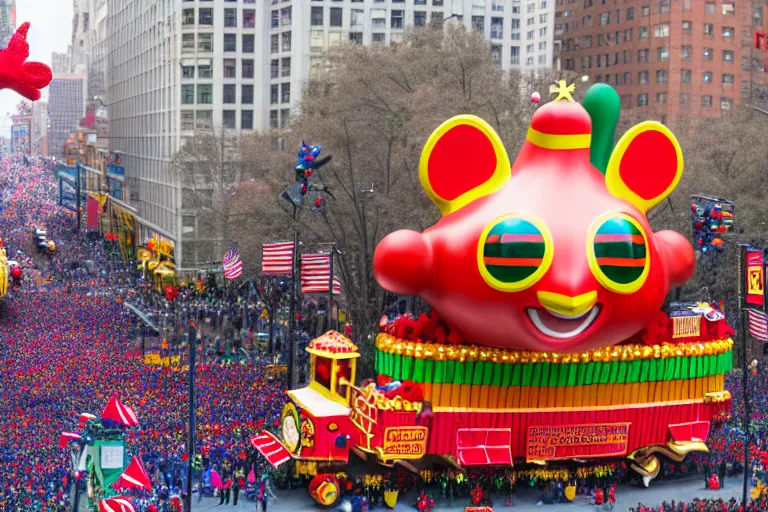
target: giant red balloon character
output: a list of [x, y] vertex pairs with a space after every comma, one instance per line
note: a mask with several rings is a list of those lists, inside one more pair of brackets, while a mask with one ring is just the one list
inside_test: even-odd
[[389, 235], [378, 245], [373, 263], [378, 282], [394, 293], [419, 295], [428, 301], [450, 327], [468, 341], [483, 345], [543, 351], [578, 352], [622, 342], [642, 330], [659, 310], [670, 287], [682, 285], [694, 272], [694, 251], [684, 236], [672, 231], [653, 232], [645, 213], [668, 197], [678, 183], [683, 171], [683, 156], [674, 135], [659, 122], [644, 122], [632, 128], [612, 147], [606, 155], [605, 175], [591, 163], [592, 119], [583, 106], [571, 101], [556, 101], [540, 107], [533, 116], [526, 140], [512, 165], [497, 133], [479, 117], [464, 115], [445, 121], [428, 139], [419, 162], [422, 186], [444, 216], [424, 233], [402, 229]]

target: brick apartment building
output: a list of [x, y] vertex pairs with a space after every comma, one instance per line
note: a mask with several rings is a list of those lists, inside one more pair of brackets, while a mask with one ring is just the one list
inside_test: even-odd
[[556, 0], [555, 35], [556, 67], [589, 76], [592, 82], [603, 82], [614, 86], [621, 97], [623, 108], [643, 108], [648, 110], [648, 115], [663, 122], [683, 116], [692, 118], [717, 116], [739, 103], [759, 104], [763, 102], [762, 85], [766, 83], [762, 54], [753, 49], [752, 40], [755, 27], [762, 27], [765, 11], [762, 0], [631, 0]]

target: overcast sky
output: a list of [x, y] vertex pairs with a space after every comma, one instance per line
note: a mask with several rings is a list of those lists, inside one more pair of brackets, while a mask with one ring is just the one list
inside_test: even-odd
[[[30, 60], [40, 61], [50, 66], [52, 52], [66, 52], [67, 46], [71, 40], [73, 5], [72, 0], [16, 0], [17, 25], [29, 20], [31, 26], [28, 38], [31, 53]], [[0, 118], [5, 126], [10, 127], [10, 121], [7, 116], [8, 111], [13, 113], [16, 104], [22, 99], [17, 93], [4, 89], [0, 94]], [[4, 130], [0, 135], [9, 137], [9, 130]], [[43, 90], [43, 99], [47, 99], [47, 90]]]

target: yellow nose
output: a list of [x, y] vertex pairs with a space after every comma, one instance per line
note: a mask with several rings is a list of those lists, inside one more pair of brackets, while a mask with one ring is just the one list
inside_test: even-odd
[[597, 302], [597, 292], [593, 291], [573, 297], [568, 296], [551, 292], [538, 291], [537, 296], [540, 304], [549, 311], [560, 315], [576, 317], [585, 313], [591, 309]]

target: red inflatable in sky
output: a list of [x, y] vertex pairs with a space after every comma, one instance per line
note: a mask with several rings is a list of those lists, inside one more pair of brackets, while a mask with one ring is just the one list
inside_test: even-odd
[[403, 229], [386, 236], [377, 248], [373, 264], [378, 282], [394, 293], [419, 295], [429, 302], [449, 326], [468, 341], [489, 346], [521, 348], [536, 351], [577, 352], [620, 343], [642, 330], [659, 310], [670, 288], [682, 285], [694, 272], [694, 250], [684, 236], [672, 231], [653, 232], [645, 214], [674, 190], [683, 172], [683, 157], [677, 141], [666, 127], [656, 122], [645, 122], [631, 128], [613, 148], [612, 133], [605, 174], [591, 164], [592, 117], [564, 91], [565, 100], [545, 104], [534, 113], [526, 141], [512, 166], [497, 133], [485, 121], [473, 116], [458, 116], [442, 124], [427, 141], [420, 162], [420, 178], [425, 191], [443, 212], [442, 220], [423, 233]]

